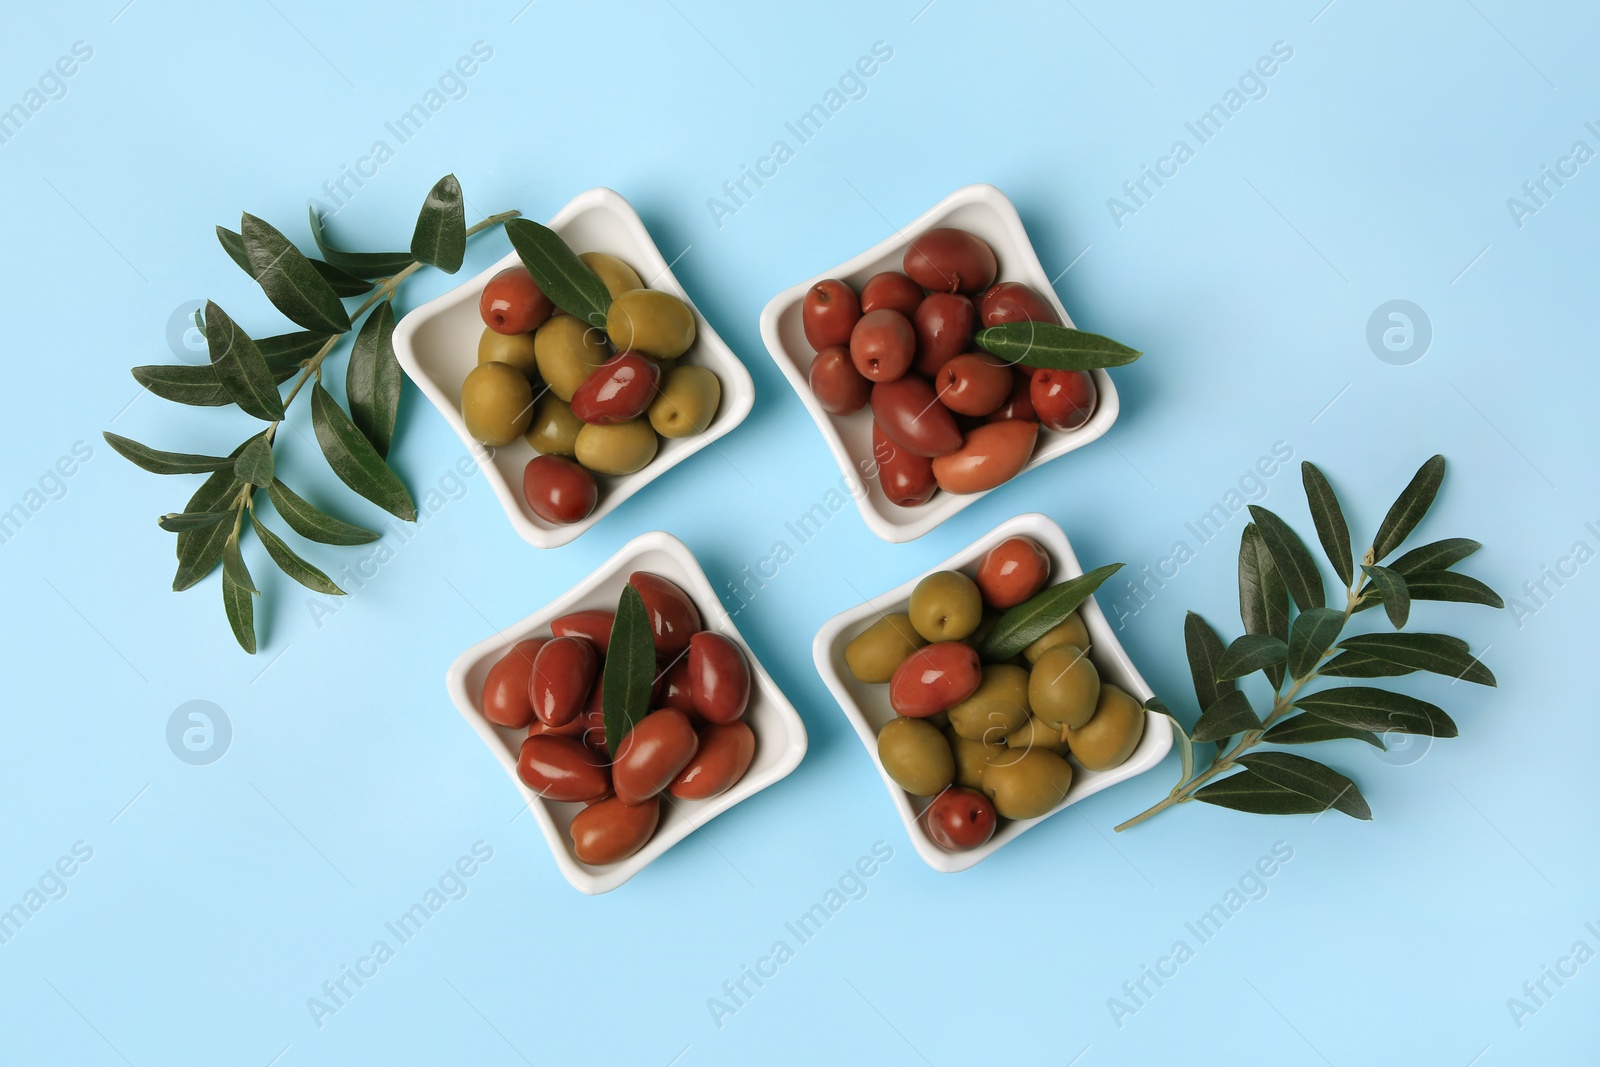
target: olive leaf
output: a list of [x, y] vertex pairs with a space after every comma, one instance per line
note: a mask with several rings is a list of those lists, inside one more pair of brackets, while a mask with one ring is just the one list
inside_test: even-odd
[[235, 462], [234, 458], [164, 451], [155, 449], [125, 437], [106, 431], [102, 436], [114, 450], [140, 468], [157, 474], [168, 475], [214, 472], [232, 467]]
[[374, 253], [345, 251], [328, 244], [322, 221], [314, 206], [308, 206], [311, 235], [321, 257], [328, 263], [358, 277], [365, 278], [378, 278], [391, 276], [411, 265], [414, 260], [410, 252], [382, 252]]
[[[1360, 820], [1371, 820], [1371, 811], [1359, 790], [1350, 779], [1318, 762], [1291, 753], [1262, 752], [1239, 757], [1237, 761], [1247, 769], [1243, 773], [1280, 790], [1302, 797], [1307, 805], [1300, 813], [1318, 812], [1333, 809]], [[1227, 801], [1241, 798], [1242, 794], [1229, 794], [1222, 790], [1211, 793], [1215, 786], [1208, 786], [1195, 793], [1195, 799], [1231, 807], [1241, 806]], [[1244, 775], [1235, 775], [1215, 785], [1224, 786]], [[1237, 783], [1235, 790], [1253, 788], [1246, 783]], [[1277, 803], [1287, 803], [1287, 797]]]
[[1362, 569], [1379, 595], [1391, 624], [1397, 629], [1403, 628], [1408, 620], [1411, 599], [1406, 578], [1397, 571], [1378, 565], [1363, 565]]
[[1345, 621], [1344, 613], [1330, 608], [1318, 608], [1301, 612], [1294, 620], [1288, 645], [1288, 667], [1291, 676], [1299, 680], [1309, 675], [1336, 641]]
[[331, 286], [296, 247], [278, 230], [256, 216], [244, 212], [240, 231], [251, 274], [271, 302], [288, 318], [305, 329], [330, 333], [343, 333], [351, 327], [350, 319], [340, 299]]
[[280, 480], [274, 480], [268, 488], [269, 497], [281, 517], [299, 535], [313, 541], [327, 544], [351, 546], [369, 543], [378, 539], [380, 535], [375, 532], [330, 516], [302, 498]]
[[233, 397], [222, 384], [214, 367], [208, 364], [196, 365], [177, 364], [136, 366], [130, 371], [137, 382], [153, 394], [164, 399], [189, 406], [218, 407], [234, 403]]
[[1056, 585], [1003, 613], [990, 629], [979, 648], [979, 654], [986, 662], [999, 662], [1012, 658], [1045, 633], [1062, 622], [1098, 589], [1101, 584], [1124, 565], [1114, 562]]
[[311, 265], [339, 298], [362, 296], [369, 292], [375, 287], [376, 283], [349, 273], [322, 260], [307, 257]]
[[[1238, 575], [1241, 620], [1247, 633], [1273, 636], [1287, 643], [1289, 635], [1288, 593], [1258, 527], [1252, 523], [1246, 525], [1241, 536]], [[1274, 689], [1281, 687], [1284, 679], [1284, 666], [1272, 664], [1265, 672]]]
[[1413, 673], [1419, 668], [1405, 666], [1362, 652], [1352, 650], [1339, 653], [1319, 668], [1319, 677], [1344, 678], [1372, 678], [1401, 676]]
[[613, 757], [633, 725], [648, 713], [650, 696], [656, 673], [655, 647], [649, 617], [641, 595], [632, 585], [623, 588], [613, 622], [602, 674], [602, 710], [607, 750]]
[[1314, 560], [1296, 533], [1278, 516], [1268, 509], [1252, 504], [1249, 509], [1274, 564], [1296, 605], [1301, 611], [1325, 606], [1325, 588], [1322, 575]]
[[257, 595], [259, 591], [255, 586], [241, 554], [240, 536], [237, 531], [230, 528], [224, 543], [222, 558], [224, 576], [242, 589]]
[[1219, 680], [1239, 678], [1259, 670], [1284, 663], [1288, 654], [1288, 646], [1280, 639], [1267, 635], [1247, 635], [1239, 637], [1227, 647], [1216, 668]]
[[1349, 531], [1334, 490], [1322, 472], [1312, 463], [1305, 461], [1302, 465], [1303, 484], [1315, 528], [1326, 555], [1341, 580], [1350, 588], [1354, 583], [1353, 559]]
[[222, 590], [226, 616], [237, 642], [248, 654], [255, 655], [257, 648], [257, 639], [254, 631], [253, 592], [241, 584], [231, 575], [225, 572], [223, 577]]
[[265, 487], [270, 485], [274, 479], [274, 461], [271, 442], [264, 433], [248, 439], [234, 463], [235, 473], [239, 479], [257, 487]]
[[1465, 538], [1447, 538], [1417, 547], [1405, 553], [1388, 566], [1393, 570], [1408, 577], [1416, 572], [1446, 570], [1470, 556], [1482, 547], [1479, 542]]
[[225, 519], [231, 519], [233, 513], [222, 511], [192, 512], [164, 514], [157, 519], [160, 528], [169, 532], [179, 533], [211, 526]]
[[1261, 729], [1262, 724], [1246, 695], [1236, 688], [1225, 693], [1202, 713], [1190, 735], [1194, 742], [1219, 741], [1235, 734]]
[[298, 331], [270, 336], [256, 341], [257, 346], [269, 368], [276, 375], [290, 376], [301, 368], [304, 363], [317, 355], [324, 345], [340, 335], [320, 333], [313, 331]]
[[1279, 783], [1249, 771], [1240, 772], [1210, 783], [1194, 793], [1192, 799], [1218, 806], [1256, 814], [1275, 815], [1310, 814], [1327, 810], [1328, 804], [1299, 790]]
[[381, 458], [387, 455], [396, 425], [403, 384], [403, 375], [392, 344], [394, 317], [391, 302], [383, 301], [377, 305], [364, 322], [353, 344], [347, 369], [346, 390], [352, 420]]
[[1040, 368], [1083, 371], [1126, 365], [1139, 359], [1141, 352], [1104, 336], [1050, 323], [1022, 321], [986, 327], [977, 332], [974, 343], [980, 348], [1010, 363]]
[[581, 261], [561, 237], [548, 227], [526, 219], [514, 219], [506, 223], [506, 233], [518, 255], [540, 289], [558, 308], [593, 326], [604, 328], [611, 301], [609, 290], [594, 271]]
[[464, 260], [466, 241], [466, 227], [461, 186], [452, 173], [439, 180], [429, 193], [420, 212], [411, 242], [411, 255], [417, 261], [434, 266], [451, 275], [459, 270]]
[[1466, 642], [1448, 635], [1428, 633], [1376, 633], [1349, 637], [1340, 642], [1340, 648], [1364, 654], [1390, 664], [1443, 675], [1491, 687], [1497, 684], [1493, 674], [1482, 662], [1472, 655]]
[[[176, 541], [177, 569], [172, 585], [173, 591], [182, 591], [193, 586], [212, 571], [221, 562], [224, 545], [231, 532], [231, 522], [177, 533]], [[189, 500], [184, 510], [190, 513], [217, 511], [240, 506], [237, 501], [242, 485], [231, 468], [211, 474]], [[235, 457], [243, 448], [242, 444], [234, 452]]]
[[414, 521], [416, 514], [414, 502], [402, 482], [321, 384], [313, 384], [312, 400], [313, 429], [320, 447], [336, 475], [357, 493], [405, 521]]
[[1276, 744], [1307, 744], [1330, 740], [1349, 739], [1360, 740], [1381, 750], [1385, 750], [1386, 746], [1378, 733], [1370, 730], [1349, 727], [1326, 718], [1315, 712], [1304, 712], [1282, 720], [1266, 731], [1262, 738], [1264, 742]]
[[1201, 616], [1191, 611], [1187, 613], [1184, 625], [1185, 646], [1198, 705], [1203, 709], [1211, 707], [1226, 693], [1237, 689], [1232, 681], [1222, 679], [1218, 667], [1225, 650], [1220, 638]]
[[1381, 561], [1402, 543], [1427, 513], [1441, 486], [1446, 467], [1445, 457], [1436, 454], [1422, 465], [1385, 515], [1373, 543], [1372, 553], [1374, 562]]
[[208, 300], [205, 308], [206, 336], [212, 366], [221, 383], [242, 410], [264, 421], [281, 421], [284, 416], [284, 408], [270, 369], [257, 346], [218, 305]]
[[1180, 784], [1186, 782], [1193, 777], [1195, 766], [1195, 756], [1192, 738], [1178, 719], [1164, 704], [1159, 698], [1152, 697], [1143, 704], [1144, 711], [1163, 715], [1170, 721], [1175, 745], [1180, 757]]
[[266, 549], [269, 556], [284, 573], [312, 591], [328, 595], [344, 595], [344, 591], [328, 578], [326, 574], [299, 556], [252, 512], [251, 517], [252, 528]]
[[1357, 686], [1342, 686], [1299, 695], [1294, 702], [1296, 707], [1348, 728], [1380, 732], [1396, 732], [1446, 738], [1458, 736], [1458, 728], [1447, 713], [1436, 705], [1411, 696], [1373, 687]]
[[1408, 594], [1412, 600], [1444, 601], [1477, 604], [1498, 608], [1505, 607], [1502, 598], [1491, 588], [1481, 581], [1470, 576], [1446, 570], [1412, 572], [1405, 577]]

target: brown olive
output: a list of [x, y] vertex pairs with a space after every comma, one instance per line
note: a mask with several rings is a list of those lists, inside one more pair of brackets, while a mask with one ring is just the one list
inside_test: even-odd
[[968, 231], [952, 228], [936, 228], [925, 232], [911, 242], [905, 253], [903, 266], [906, 274], [923, 287], [934, 292], [978, 293], [988, 288], [993, 282], [997, 271], [996, 259], [989, 245]]
[[593, 866], [601, 866], [621, 861], [637, 852], [653, 835], [660, 819], [660, 799], [654, 796], [641, 804], [630, 805], [613, 796], [592, 803], [573, 818], [569, 830], [575, 854], [580, 862]]

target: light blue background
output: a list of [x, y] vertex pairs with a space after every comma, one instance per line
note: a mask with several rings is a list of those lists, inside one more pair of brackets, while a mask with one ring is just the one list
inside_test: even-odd
[[[94, 455], [0, 552], [7, 680], [0, 907], [18, 899], [79, 840], [94, 856], [0, 953], [0, 1061], [26, 1063], [1138, 1063], [1188, 1055], [1289, 1064], [1594, 1063], [1600, 962], [1590, 962], [1519, 1028], [1506, 1003], [1600, 924], [1594, 793], [1594, 623], [1600, 564], [1584, 567], [1533, 615], [1424, 604], [1415, 625], [1463, 633], [1498, 672], [1498, 691], [1411, 678], [1402, 687], [1445, 703], [1464, 736], [1384, 758], [1351, 741], [1325, 755], [1362, 784], [1377, 820], [1254, 817], [1192, 804], [1121, 836], [1110, 829], [1166, 792], [1176, 760], [1053, 819], [967, 875], [937, 876], [916, 859], [869, 760], [813, 671], [809, 638], [825, 617], [938, 561], [1013, 513], [1038, 508], [1061, 521], [1085, 563], [1153, 564], [1279, 440], [1325, 468], [1364, 537], [1421, 460], [1441, 450], [1452, 471], [1424, 535], [1478, 537], [1487, 547], [1465, 567], [1510, 596], [1596, 533], [1594, 256], [1600, 175], [1590, 163], [1519, 229], [1505, 203], [1600, 119], [1593, 11], [1486, 0], [1189, 5], [814, 2], [790, 7], [669, 0], [614, 6], [551, 0], [418, 5], [108, 1], [14, 8], [0, 41], [0, 107], [10, 106], [77, 40], [94, 56], [0, 151], [8, 379], [0, 428], [0, 510], [17, 502], [80, 440]], [[175, 307], [211, 296], [258, 332], [280, 324], [210, 234], [248, 208], [305, 239], [303, 208], [478, 40], [494, 55], [329, 225], [349, 245], [404, 243], [420, 198], [441, 173], [458, 173], [475, 217], [512, 206], [545, 218], [579, 190], [604, 183], [631, 198], [707, 317], [752, 368], [759, 400], [743, 428], [630, 501], [574, 546], [540, 553], [516, 538], [481, 478], [436, 514], [333, 616], [315, 622], [304, 591], [267, 571], [261, 656], [244, 657], [226, 632], [215, 577], [182, 597], [168, 593], [173, 547], [153, 518], [182, 505], [194, 483], [137, 472], [99, 440], [105, 427], [172, 449], [228, 449], [249, 430], [247, 417], [138, 399], [127, 366], [171, 360], [163, 335]], [[998, 491], [916, 544], [880, 544], [850, 511], [834, 517], [738, 619], [745, 636], [806, 718], [812, 749], [792, 777], [716, 821], [613, 895], [590, 900], [564, 883], [505, 776], [446, 700], [442, 674], [457, 651], [565, 590], [636, 532], [661, 527], [685, 539], [720, 589], [838, 480], [829, 453], [758, 341], [757, 314], [771, 294], [874, 243], [959, 185], [992, 181], [1016, 203], [1077, 320], [1148, 352], [1117, 376], [1124, 414], [1105, 440]], [[1158, 693], [1192, 716], [1180, 621], [1191, 606], [1234, 635], [1237, 518], [1126, 625], [1125, 646]], [[305, 1004], [480, 839], [494, 850], [468, 887], [319, 1030]], [[1106, 204], [1278, 40], [1294, 51], [1266, 88], [1121, 228]], [[879, 40], [894, 57], [748, 204], [717, 227], [705, 204]], [[844, 910], [719, 1029], [706, 1005], [879, 840], [894, 854]], [[1117, 1026], [1106, 1002], [1157, 960], [1278, 841], [1294, 858], [1144, 1006]], [[394, 464], [418, 495], [438, 484], [464, 449], [410, 387]], [[167, 716], [189, 699], [216, 701], [232, 720], [232, 748], [210, 767], [180, 763], [164, 741]], [[1398, 297], [1425, 308], [1435, 339], [1419, 363], [1381, 363], [1364, 341], [1372, 309]], [[294, 479], [364, 522], [379, 512], [341, 491], [305, 441], [286, 435]], [[1310, 531], [1294, 468], [1269, 480], [1266, 502]], [[408, 284], [407, 308], [455, 284], [436, 273]], [[499, 233], [472, 245], [467, 274], [506, 251]], [[361, 553], [318, 550], [332, 567]]]

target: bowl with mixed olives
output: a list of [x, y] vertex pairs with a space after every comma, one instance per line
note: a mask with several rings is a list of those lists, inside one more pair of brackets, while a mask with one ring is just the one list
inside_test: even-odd
[[1170, 720], [1143, 707], [1152, 694], [1100, 611], [1070, 544], [1059, 526], [1041, 514], [1025, 514], [1007, 521], [939, 566], [828, 621], [815, 636], [813, 652], [816, 667], [870, 753], [919, 856], [941, 873], [966, 870], [1062, 808], [1156, 766], [1173, 745]]
[[[693, 305], [631, 205], [614, 190], [599, 188], [578, 195], [544, 226], [514, 219], [507, 229], [518, 249], [464, 284], [407, 314], [396, 326], [392, 342], [400, 365], [451, 425], [486, 475], [513, 526], [525, 540], [544, 549], [569, 543], [655, 478], [734, 429], [752, 410], [755, 389], [748, 371]], [[519, 238], [534, 230], [545, 243], [525, 257]], [[547, 275], [543, 286], [530, 270], [530, 260]]]

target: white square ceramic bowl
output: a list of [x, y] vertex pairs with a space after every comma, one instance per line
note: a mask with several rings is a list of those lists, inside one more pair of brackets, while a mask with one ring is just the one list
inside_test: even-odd
[[[905, 611], [913, 588], [928, 572], [955, 569], [974, 575], [978, 561], [993, 545], [1018, 534], [1031, 537], [1042, 545], [1053, 561], [1051, 585], [1084, 573], [1064, 533], [1057, 524], [1042, 514], [1032, 513], [1013, 517], [938, 566], [863, 604], [833, 617], [816, 634], [812, 653], [818, 670], [867, 749], [919, 855], [935, 870], [947, 873], [969, 869], [1046, 818], [1084, 798], [1156, 766], [1172, 746], [1171, 722], [1165, 716], [1147, 711], [1143, 736], [1128, 761], [1107, 771], [1088, 771], [1072, 760], [1074, 774], [1070, 791], [1058, 806], [1037, 819], [1007, 821], [983, 847], [964, 852], [947, 852], [931, 841], [916, 820], [931, 798], [913, 798], [891, 779], [877, 756], [876, 732], [895, 715], [889, 703], [888, 686], [858, 682], [849, 672], [843, 653], [849, 641], [884, 614]], [[1123, 688], [1143, 704], [1153, 694], [1124, 651], [1092, 596], [1079, 608], [1091, 640], [1090, 657], [1103, 679]]]
[[[584, 581], [537, 612], [472, 646], [455, 659], [445, 681], [453, 702], [501, 764], [527, 802], [550, 847], [560, 871], [574, 887], [587, 894], [606, 893], [626, 882], [660, 855], [719, 814], [790, 774], [801, 761], [809, 744], [801, 718], [739, 634], [691, 551], [675, 537], [657, 530], [631, 540]], [[548, 635], [550, 620], [573, 611], [598, 608], [613, 611], [630, 573], [636, 570], [652, 572], [677, 583], [696, 604], [706, 628], [721, 633], [741, 646], [751, 666], [753, 688], [745, 717], [757, 738], [756, 754], [744, 777], [724, 794], [695, 802], [664, 797], [662, 819], [654, 835], [638, 853], [618, 863], [602, 866], [585, 865], [574, 855], [567, 827], [583, 804], [549, 802], [527, 789], [516, 773], [517, 756], [527, 731], [496, 726], [484, 718], [479, 704], [486, 673], [518, 640]]]
[[444, 417], [479, 462], [517, 533], [537, 547], [554, 548], [572, 541], [656, 477], [733, 430], [747, 417], [754, 403], [754, 384], [746, 367], [706, 321], [684, 291], [631, 205], [615, 191], [599, 187], [580, 194], [556, 214], [549, 224], [576, 252], [610, 252], [633, 267], [650, 288], [670, 292], [687, 301], [696, 319], [696, 342], [680, 360], [706, 367], [718, 375], [722, 391], [720, 406], [707, 431], [689, 438], [661, 439], [659, 452], [649, 465], [631, 476], [602, 478], [599, 504], [582, 522], [562, 526], [540, 519], [528, 507], [522, 493], [522, 470], [536, 453], [523, 439], [499, 448], [488, 448], [471, 439], [460, 412], [461, 383], [477, 362], [477, 343], [484, 327], [478, 311], [479, 298], [488, 280], [501, 270], [521, 263], [514, 251], [472, 279], [406, 314], [394, 329], [393, 342], [399, 364]]
[[[865, 474], [872, 468], [871, 417], [863, 411], [846, 416], [831, 415], [820, 406], [809, 387], [808, 371], [815, 352], [805, 338], [801, 319], [804, 295], [814, 284], [829, 277], [844, 280], [857, 290], [875, 273], [901, 270], [905, 249], [919, 234], [937, 227], [957, 227], [979, 236], [993, 248], [999, 264], [999, 280], [1025, 282], [1053, 306], [1066, 326], [1072, 324], [1036, 254], [1012, 203], [997, 187], [977, 183], [957, 190], [902, 230], [844, 263], [784, 290], [766, 305], [759, 324], [765, 345], [811, 415], [845, 475], [868, 489], [854, 498], [868, 527], [883, 540], [898, 544], [918, 538], [976, 501], [982, 494], [958, 495], [940, 491], [926, 504], [906, 509], [890, 503], [875, 478]], [[1072, 432], [1043, 431], [1025, 473], [1103, 436], [1119, 415], [1119, 398], [1114, 384], [1105, 370], [1094, 370], [1099, 404], [1089, 421]]]

